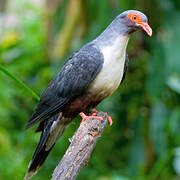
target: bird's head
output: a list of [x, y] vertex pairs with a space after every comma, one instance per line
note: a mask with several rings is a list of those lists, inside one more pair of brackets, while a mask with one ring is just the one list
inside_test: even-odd
[[[133, 10], [128, 10], [124, 12], [119, 15], [116, 19], [116, 21], [119, 21], [121, 25], [121, 30], [124, 31], [124, 34], [129, 34], [135, 31], [142, 29], [150, 36], [152, 35], [152, 30], [150, 26], [148, 24], [148, 20], [146, 16], [146, 15], [139, 11]], [[123, 23], [124, 27], [122, 29], [122, 25]]]

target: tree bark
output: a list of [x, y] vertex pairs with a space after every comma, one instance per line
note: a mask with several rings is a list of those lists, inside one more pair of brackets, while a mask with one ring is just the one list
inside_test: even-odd
[[74, 180], [80, 172], [81, 169], [86, 165], [87, 165], [92, 151], [99, 137], [100, 137], [104, 130], [106, 126], [107, 122], [106, 114], [102, 112], [98, 112], [97, 115], [103, 118], [103, 120], [98, 120], [94, 118], [90, 118], [83, 122], [70, 140], [71, 143], [62, 159], [59, 163], [58, 165], [55, 169], [52, 176], [52, 180]]

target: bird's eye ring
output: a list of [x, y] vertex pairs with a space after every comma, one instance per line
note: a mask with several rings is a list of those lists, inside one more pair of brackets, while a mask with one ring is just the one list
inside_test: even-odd
[[134, 16], [133, 19], [136, 20], [136, 16]]

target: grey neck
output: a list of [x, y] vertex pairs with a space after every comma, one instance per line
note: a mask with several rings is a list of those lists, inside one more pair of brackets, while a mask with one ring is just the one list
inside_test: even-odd
[[92, 42], [94, 43], [100, 47], [100, 48], [104, 48], [106, 46], [111, 46], [114, 42], [119, 36], [129, 37], [129, 32], [128, 28], [124, 24], [119, 21], [117, 21], [117, 17], [100, 35]]

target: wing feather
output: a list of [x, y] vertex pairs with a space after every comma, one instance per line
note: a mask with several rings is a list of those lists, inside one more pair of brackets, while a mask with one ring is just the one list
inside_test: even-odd
[[124, 67], [123, 77], [122, 78], [121, 82], [122, 84], [125, 78], [128, 66], [129, 61], [128, 54], [126, 51], [126, 57]]
[[102, 53], [95, 47], [91, 44], [88, 44], [72, 55], [64, 66], [61, 71], [54, 80], [52, 80], [42, 95], [39, 103], [34, 113], [26, 125], [26, 129], [38, 122], [41, 122], [48, 119], [58, 112], [60, 112], [63, 107], [73, 99], [81, 95], [87, 89], [90, 84], [95, 78], [100, 71], [104, 62]]

